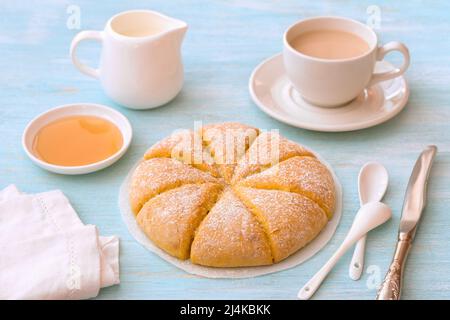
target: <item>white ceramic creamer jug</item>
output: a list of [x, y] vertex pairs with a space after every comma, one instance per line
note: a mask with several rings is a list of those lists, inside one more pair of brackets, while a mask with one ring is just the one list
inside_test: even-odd
[[[71, 44], [70, 53], [74, 65], [84, 74], [99, 79], [106, 94], [116, 102], [127, 107], [135, 109], [147, 109], [160, 106], [172, 100], [181, 90], [183, 83], [183, 67], [181, 55], [181, 46], [187, 27], [186, 23], [149, 10], [134, 10], [120, 13], [114, 16], [107, 22], [104, 31], [82, 31], [75, 36]], [[80, 62], [76, 54], [76, 50], [79, 43], [85, 39], [96, 40], [102, 42], [102, 48], [99, 68], [95, 69]]]

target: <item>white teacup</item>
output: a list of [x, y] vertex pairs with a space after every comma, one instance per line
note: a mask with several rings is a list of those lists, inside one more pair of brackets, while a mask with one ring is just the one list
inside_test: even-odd
[[[183, 67], [180, 50], [187, 27], [185, 22], [165, 16], [156, 12], [147, 10], [134, 10], [120, 13], [114, 16], [107, 22], [104, 31], [83, 31], [77, 34], [71, 44], [70, 52], [73, 63], [81, 72], [89, 76], [100, 79], [103, 88], [107, 95], [119, 104], [135, 109], [144, 109], [153, 108], [165, 104], [175, 97], [181, 89], [183, 84]], [[95, 69], [81, 63], [76, 56], [76, 50], [79, 43], [84, 39], [101, 41], [102, 45], [102, 50], [99, 68]]]
[[[333, 107], [346, 104], [358, 96], [364, 89], [382, 81], [394, 78], [403, 74], [409, 66], [410, 59], [409, 52], [406, 46], [399, 42], [390, 42], [380, 47], [377, 46], [378, 39], [376, 33], [369, 27], [357, 21], [339, 17], [317, 17], [299, 21], [288, 28], [284, 35], [283, 59], [287, 75], [295, 88], [305, 100], [316, 105], [326, 107]], [[292, 41], [300, 35], [307, 32], [321, 30], [332, 30], [348, 32], [357, 36], [368, 44], [368, 51], [361, 55], [344, 59], [329, 59], [319, 58], [303, 54], [292, 47]], [[374, 74], [375, 63], [383, 59], [387, 53], [395, 50], [401, 52], [404, 58], [403, 64], [400, 68], [387, 72]]]

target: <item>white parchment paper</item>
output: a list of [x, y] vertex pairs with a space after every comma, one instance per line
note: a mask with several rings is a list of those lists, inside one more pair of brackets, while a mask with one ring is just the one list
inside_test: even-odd
[[139, 162], [132, 168], [126, 177], [120, 188], [119, 195], [119, 206], [122, 217], [131, 235], [143, 246], [163, 259], [181, 269], [191, 274], [209, 278], [246, 278], [259, 276], [284, 270], [297, 266], [301, 264], [313, 256], [324, 247], [333, 236], [342, 215], [342, 189], [337, 177], [329, 164], [316, 155], [319, 160], [328, 167], [333, 176], [336, 190], [336, 209], [333, 217], [317, 237], [305, 247], [281, 262], [268, 266], [228, 268], [220, 268], [208, 267], [192, 264], [189, 259], [183, 261], [171, 256], [160, 249], [150, 240], [140, 228], [137, 223], [134, 215], [131, 210], [128, 193], [131, 177]]

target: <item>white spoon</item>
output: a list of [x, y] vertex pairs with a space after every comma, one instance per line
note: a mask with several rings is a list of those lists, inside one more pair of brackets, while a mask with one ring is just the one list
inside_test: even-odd
[[309, 299], [319, 287], [325, 278], [344, 253], [360, 239], [363, 235], [387, 221], [392, 215], [391, 210], [388, 206], [380, 202], [371, 202], [361, 207], [355, 217], [351, 228], [344, 241], [336, 252], [328, 261], [306, 284], [298, 293], [298, 298], [304, 300]]
[[[375, 162], [367, 163], [361, 168], [358, 179], [359, 197], [361, 206], [369, 202], [381, 201], [388, 187], [388, 173], [384, 166]], [[366, 234], [357, 243], [355, 249], [349, 268], [349, 275], [352, 280], [358, 280], [361, 276], [364, 265], [364, 258], [366, 239]]]

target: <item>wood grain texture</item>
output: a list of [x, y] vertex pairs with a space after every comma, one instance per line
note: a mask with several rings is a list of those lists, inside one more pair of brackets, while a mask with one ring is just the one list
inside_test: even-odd
[[[320, 267], [342, 242], [358, 208], [357, 177], [360, 167], [367, 161], [381, 161], [390, 173], [390, 186], [385, 200], [393, 209], [393, 220], [368, 235], [366, 266], [383, 278], [393, 254], [405, 188], [416, 157], [424, 146], [431, 143], [438, 145], [439, 151], [429, 185], [429, 201], [405, 270], [404, 299], [450, 299], [450, 86], [450, 26], [449, 22], [450, 2], [396, 1], [191, 1], [62, 1], [52, 0], [30, 1], [1, 0], [0, 9], [0, 189], [13, 182], [25, 192], [37, 192], [58, 188], [66, 194], [84, 222], [97, 225], [103, 235], [117, 234], [121, 239], [121, 285], [103, 289], [98, 298], [183, 299], [294, 299], [298, 290]], [[344, 195], [344, 215], [334, 238], [320, 253], [299, 267], [272, 275], [240, 280], [217, 280], [205, 279], [186, 274], [147, 251], [131, 238], [121, 220], [117, 204], [118, 189], [127, 172], [150, 145], [178, 128], [191, 128], [199, 119], [205, 123], [235, 120], [266, 129], [278, 128], [282, 134], [319, 152], [334, 168], [343, 185]], [[298, 19], [318, 15], [341, 15], [364, 21], [368, 18], [366, 8], [374, 3], [381, 9], [381, 29], [377, 30], [382, 41], [398, 40], [407, 44], [411, 52], [412, 64], [406, 75], [411, 87], [410, 101], [402, 113], [389, 122], [373, 128], [351, 133], [320, 133], [303, 130], [280, 123], [260, 111], [250, 100], [247, 86], [250, 73], [260, 61], [280, 51], [283, 30]], [[67, 7], [73, 4], [81, 8], [81, 29], [102, 29], [108, 18], [117, 12], [137, 8], [149, 8], [185, 20], [190, 25], [183, 47], [186, 82], [180, 95], [166, 106], [148, 111], [132, 111], [116, 105], [104, 95], [98, 82], [82, 75], [72, 66], [68, 53], [70, 41], [77, 31], [66, 28]], [[72, 102], [88, 102], [101, 103], [115, 107], [128, 117], [134, 128], [134, 138], [129, 152], [115, 165], [98, 173], [72, 177], [52, 174], [35, 167], [20, 148], [22, 131], [29, 120], [51, 107]], [[338, 264], [314, 297], [320, 299], [374, 299], [377, 291], [366, 284], [373, 278], [366, 272], [360, 281], [354, 282], [348, 278], [348, 264], [352, 256], [349, 252]], [[94, 65], [98, 62], [99, 46], [95, 43], [83, 43], [79, 55]], [[398, 57], [394, 54], [387, 59], [398, 62]]]

